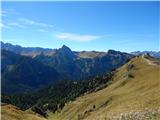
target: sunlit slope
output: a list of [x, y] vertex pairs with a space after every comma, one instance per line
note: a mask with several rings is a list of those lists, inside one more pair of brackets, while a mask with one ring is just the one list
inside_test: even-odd
[[[73, 102], [67, 104], [61, 112], [54, 114], [50, 114], [49, 119], [52, 120], [79, 120], [83, 119], [88, 120], [104, 120], [113, 119], [114, 117], [121, 118], [119, 117], [124, 117], [128, 115], [138, 120], [139, 119], [135, 117], [149, 117], [143, 119], [147, 120], [149, 119], [156, 120], [160, 119], [160, 115], [158, 110], [160, 106], [160, 66], [155, 64], [150, 64], [149, 60], [147, 60], [143, 57], [137, 57], [135, 58], [134, 58], [128, 63], [123, 66], [117, 70], [114, 76], [114, 79], [111, 85], [104, 89], [94, 93], [84, 95], [84, 96], [78, 98]], [[125, 119], [129, 120], [129, 118]]]
[[29, 112], [23, 111], [16, 107], [12, 105], [1, 105], [1, 120], [45, 120], [45, 119], [32, 113], [33, 112]]

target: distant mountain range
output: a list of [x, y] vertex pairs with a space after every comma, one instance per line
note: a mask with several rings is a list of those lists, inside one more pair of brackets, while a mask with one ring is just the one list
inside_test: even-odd
[[47, 48], [33, 47], [22, 47], [18, 45], [13, 45], [9, 43], [5, 43], [1, 42], [1, 49], [4, 49], [12, 52], [26, 56], [32, 56], [42, 53], [40, 52], [46, 53], [44, 54], [50, 53], [55, 50]]
[[136, 52], [131, 52], [131, 54], [136, 55], [141, 55], [150, 54], [148, 55], [152, 56], [156, 58], [160, 58], [160, 51], [156, 52], [157, 51], [141, 51], [143, 52], [139, 51], [134, 51]]
[[[98, 75], [101, 75], [114, 69], [124, 64], [130, 59], [135, 56], [130, 54], [112, 50], [110, 50], [107, 52], [88, 51], [76, 52], [72, 51], [70, 48], [64, 45], [59, 49], [55, 49], [28, 47], [23, 47], [6, 43], [1, 42], [2, 55], [1, 59], [2, 63], [2, 92], [9, 92], [13, 93], [22, 92], [26, 92], [46, 86], [56, 80], [80, 80], [84, 79]], [[10, 87], [7, 86], [10, 85]]]

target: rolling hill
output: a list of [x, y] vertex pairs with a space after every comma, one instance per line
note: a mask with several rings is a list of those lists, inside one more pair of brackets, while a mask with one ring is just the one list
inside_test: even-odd
[[142, 57], [136, 57], [134, 58], [129, 62], [118, 69], [117, 69], [113, 79], [112, 84], [105, 88], [99, 91], [84, 95], [85, 96], [78, 97], [75, 101], [67, 103], [61, 112], [58, 112], [54, 114], [53, 113], [49, 113], [49, 120], [159, 120], [160, 118], [160, 66], [156, 63], [160, 63], [159, 62], [150, 57], [144, 56], [140, 56]]
[[1, 120], [46, 120], [46, 119], [33, 113], [34, 112], [23, 111], [21, 110], [17, 107], [12, 105], [6, 104], [2, 104], [1, 107]]

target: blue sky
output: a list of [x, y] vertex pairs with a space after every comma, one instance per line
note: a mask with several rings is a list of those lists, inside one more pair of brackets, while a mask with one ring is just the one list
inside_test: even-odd
[[60, 48], [64, 44], [76, 51], [87, 50], [107, 51], [109, 49], [113, 49], [128, 52], [140, 50], [141, 51], [148, 50], [159, 51], [159, 35], [158, 27], [160, 26], [158, 22], [158, 16], [160, 16], [159, 9], [160, 6], [158, 2], [2, 2], [1, 11], [1, 16], [2, 20], [1, 24], [2, 30], [2, 35], [1, 40], [5, 42], [22, 45], [23, 46], [53, 48]]

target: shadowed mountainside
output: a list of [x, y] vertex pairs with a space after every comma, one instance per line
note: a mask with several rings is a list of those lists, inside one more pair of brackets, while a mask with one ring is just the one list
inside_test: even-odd
[[19, 55], [9, 51], [3, 50], [1, 52], [1, 79], [2, 79], [1, 83], [1, 87], [2, 93], [23, 93], [38, 89], [42, 88], [53, 83], [54, 81], [59, 80], [60, 76], [59, 75], [54, 69], [39, 62], [28, 57], [22, 56]]
[[64, 45], [59, 49], [54, 49], [34, 48], [30, 48], [32, 47], [25, 48], [20, 46], [14, 45], [7, 43], [1, 43], [2, 49], [17, 53], [21, 55], [30, 57], [35, 60], [40, 62], [45, 65], [53, 68], [58, 72], [63, 79], [77, 80], [81, 79], [85, 79], [92, 76], [101, 75], [114, 69], [124, 64], [130, 59], [134, 56], [133, 55], [117, 51], [111, 50], [105, 53], [106, 52], [89, 51], [88, 53], [87, 51], [77, 52], [72, 51], [70, 48]]

